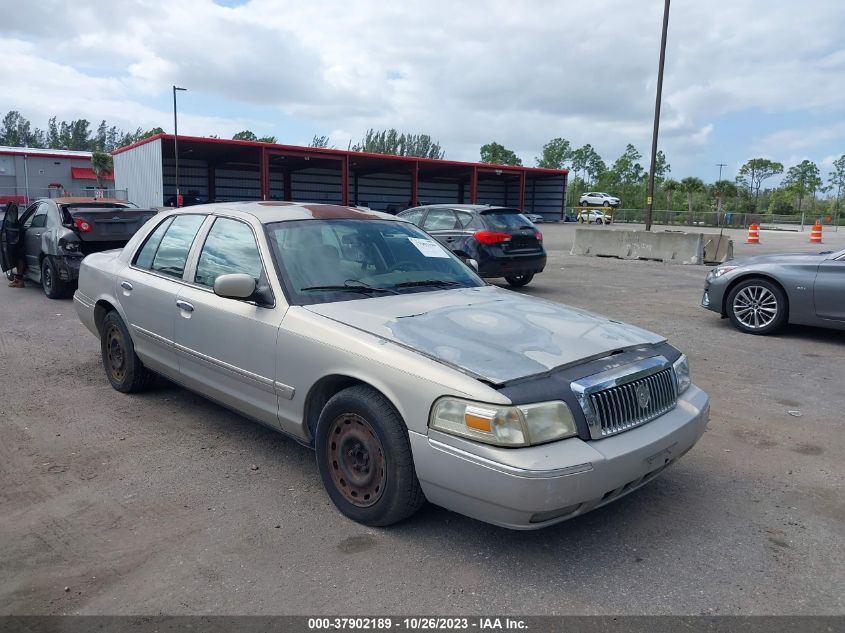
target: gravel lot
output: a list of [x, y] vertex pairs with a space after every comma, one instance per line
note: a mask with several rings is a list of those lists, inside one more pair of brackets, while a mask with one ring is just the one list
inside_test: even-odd
[[[37, 288], [0, 290], [0, 592], [1, 614], [493, 614], [842, 614], [845, 610], [845, 494], [845, 422], [844, 333], [793, 327], [772, 338], [741, 335], [727, 321], [698, 307], [706, 268], [570, 256], [574, 225], [545, 225], [549, 266], [524, 292], [579, 306], [660, 332], [690, 355], [694, 380], [712, 396], [712, 421], [696, 449], [647, 487], [584, 517], [539, 532], [511, 532], [428, 506], [415, 519], [389, 529], [369, 529], [343, 518], [324, 494], [311, 451], [163, 380], [150, 393], [128, 397], [111, 390], [100, 366], [98, 342], [78, 323], [71, 300], [51, 301]], [[744, 232], [734, 232], [737, 254], [813, 249], [807, 234], [763, 233], [761, 247], [743, 245]], [[845, 232], [825, 232], [825, 248], [845, 248]]]

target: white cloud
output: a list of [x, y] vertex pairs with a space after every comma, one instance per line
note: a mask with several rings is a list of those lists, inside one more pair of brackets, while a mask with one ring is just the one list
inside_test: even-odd
[[[624, 3], [607, 0], [578, 3], [492, 0], [483, 4], [437, 0], [391, 3], [344, 0], [306, 2], [255, 0], [231, 9], [206, 0], [135, 0], [116, 4], [105, 0], [69, 3], [58, 1], [21, 4], [0, 26], [5, 62], [0, 69], [1, 85], [17, 87], [2, 100], [37, 122], [52, 114], [118, 121], [126, 127], [163, 125], [170, 113], [144, 105], [162, 97], [173, 83], [190, 86], [191, 94], [268, 107], [331, 132], [338, 147], [370, 127], [392, 127], [427, 133], [440, 140], [452, 158], [476, 158], [479, 145], [494, 139], [514, 149], [530, 165], [546, 140], [563, 135], [575, 144], [592, 143], [610, 163], [631, 141], [645, 154], [649, 147], [662, 3]], [[840, 42], [845, 20], [840, 2], [820, 0], [794, 5], [751, 0], [715, 6], [711, 3], [677, 3], [672, 7], [660, 142], [673, 164], [701, 154], [713, 141], [715, 119], [740, 111], [842, 113], [845, 96], [845, 59]], [[776, 151], [810, 150], [824, 134], [786, 130], [747, 141], [748, 147]], [[186, 110], [180, 119], [186, 132], [230, 134], [256, 123], [243, 116], [199, 117]]]

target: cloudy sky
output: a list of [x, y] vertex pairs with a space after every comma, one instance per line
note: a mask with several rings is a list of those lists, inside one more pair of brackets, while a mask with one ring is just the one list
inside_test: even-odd
[[[663, 2], [656, 0], [481, 1], [231, 0], [79, 0], [19, 2], [3, 0], [0, 113], [15, 108], [41, 128], [49, 117], [103, 119], [127, 129], [158, 126], [172, 132], [172, 83], [189, 89], [180, 95], [180, 133], [228, 137], [244, 128], [293, 144], [306, 144], [314, 134], [329, 134], [335, 146], [344, 147], [370, 127], [429, 133], [441, 143], [450, 159], [477, 160], [479, 146], [494, 139], [517, 152], [528, 166], [548, 139], [561, 135], [576, 145], [591, 143], [610, 165], [630, 141], [645, 155], [649, 150]], [[724, 175], [730, 179], [747, 158], [763, 156], [791, 165], [807, 157], [825, 168], [845, 151], [845, 7], [841, 0], [774, 1], [770, 0], [675, 0], [671, 12], [660, 143], [677, 178], [693, 174], [712, 182], [719, 173], [715, 163], [726, 163]]]

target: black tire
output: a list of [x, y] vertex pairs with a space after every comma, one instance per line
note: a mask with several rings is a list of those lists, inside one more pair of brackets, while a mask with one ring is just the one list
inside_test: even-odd
[[525, 274], [514, 276], [506, 276], [505, 279], [510, 286], [515, 287], [521, 287], [526, 285], [531, 282], [535, 274], [536, 273], [523, 273]]
[[47, 297], [53, 299], [59, 299], [65, 297], [68, 292], [68, 287], [66, 283], [60, 279], [58, 272], [50, 257], [44, 257], [41, 266], [41, 282], [42, 288]]
[[387, 526], [411, 517], [424, 503], [425, 498], [416, 476], [406, 425], [390, 402], [379, 392], [367, 386], [359, 385], [341, 391], [330, 399], [321, 412], [315, 434], [315, 443], [318, 468], [326, 491], [337, 508], [350, 519], [369, 526]]
[[596, 224], [599, 225], [603, 224], [603, 222], [602, 218], [596, 218]]
[[727, 297], [725, 305], [726, 312], [733, 325], [739, 330], [746, 333], [758, 335], [766, 335], [774, 333], [784, 325], [788, 317], [788, 307], [785, 295], [781, 288], [776, 284], [763, 278], [750, 278], [742, 281], [732, 288]]
[[149, 387], [155, 379], [155, 374], [145, 367], [134, 351], [134, 345], [127, 329], [117, 312], [111, 311], [106, 316], [101, 327], [101, 352], [104, 369], [107, 377], [112, 387], [120, 392], [127, 393], [139, 392]]
[[603, 203], [603, 207], [607, 208], [607, 207], [611, 206], [608, 204], [610, 203], [606, 201]]

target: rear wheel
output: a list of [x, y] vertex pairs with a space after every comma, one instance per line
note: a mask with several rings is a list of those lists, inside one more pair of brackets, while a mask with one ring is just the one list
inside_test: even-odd
[[759, 335], [771, 334], [779, 329], [785, 322], [787, 318], [787, 305], [784, 293], [776, 284], [764, 279], [749, 279], [736, 285], [729, 293], [726, 302], [726, 311], [731, 321], [736, 328], [743, 332]]
[[603, 224], [603, 222], [602, 218], [598, 217], [600, 218], [596, 218], [596, 224], [601, 225], [599, 224]]
[[103, 365], [108, 379], [113, 388], [124, 393], [130, 393], [145, 390], [154, 380], [156, 376], [145, 367], [134, 351], [134, 345], [127, 329], [117, 312], [113, 311], [107, 314], [101, 327], [101, 352]]
[[416, 475], [406, 425], [390, 402], [380, 393], [369, 387], [361, 385], [345, 389], [331, 398], [321, 412], [315, 435], [317, 462], [323, 483], [331, 500], [342, 513], [353, 520], [371, 526], [387, 526], [409, 517], [421, 507], [425, 500]]
[[41, 267], [41, 281], [42, 287], [47, 297], [54, 299], [58, 299], [63, 297], [67, 294], [68, 288], [67, 284], [61, 280], [55, 266], [49, 257], [45, 257], [42, 262]]
[[506, 276], [505, 278], [508, 284], [513, 287], [521, 287], [526, 285], [534, 278], [534, 273], [525, 273], [520, 275], [514, 276]]
[[604, 207], [606, 208], [610, 206], [609, 203], [610, 202], [605, 201], [603, 204]]

